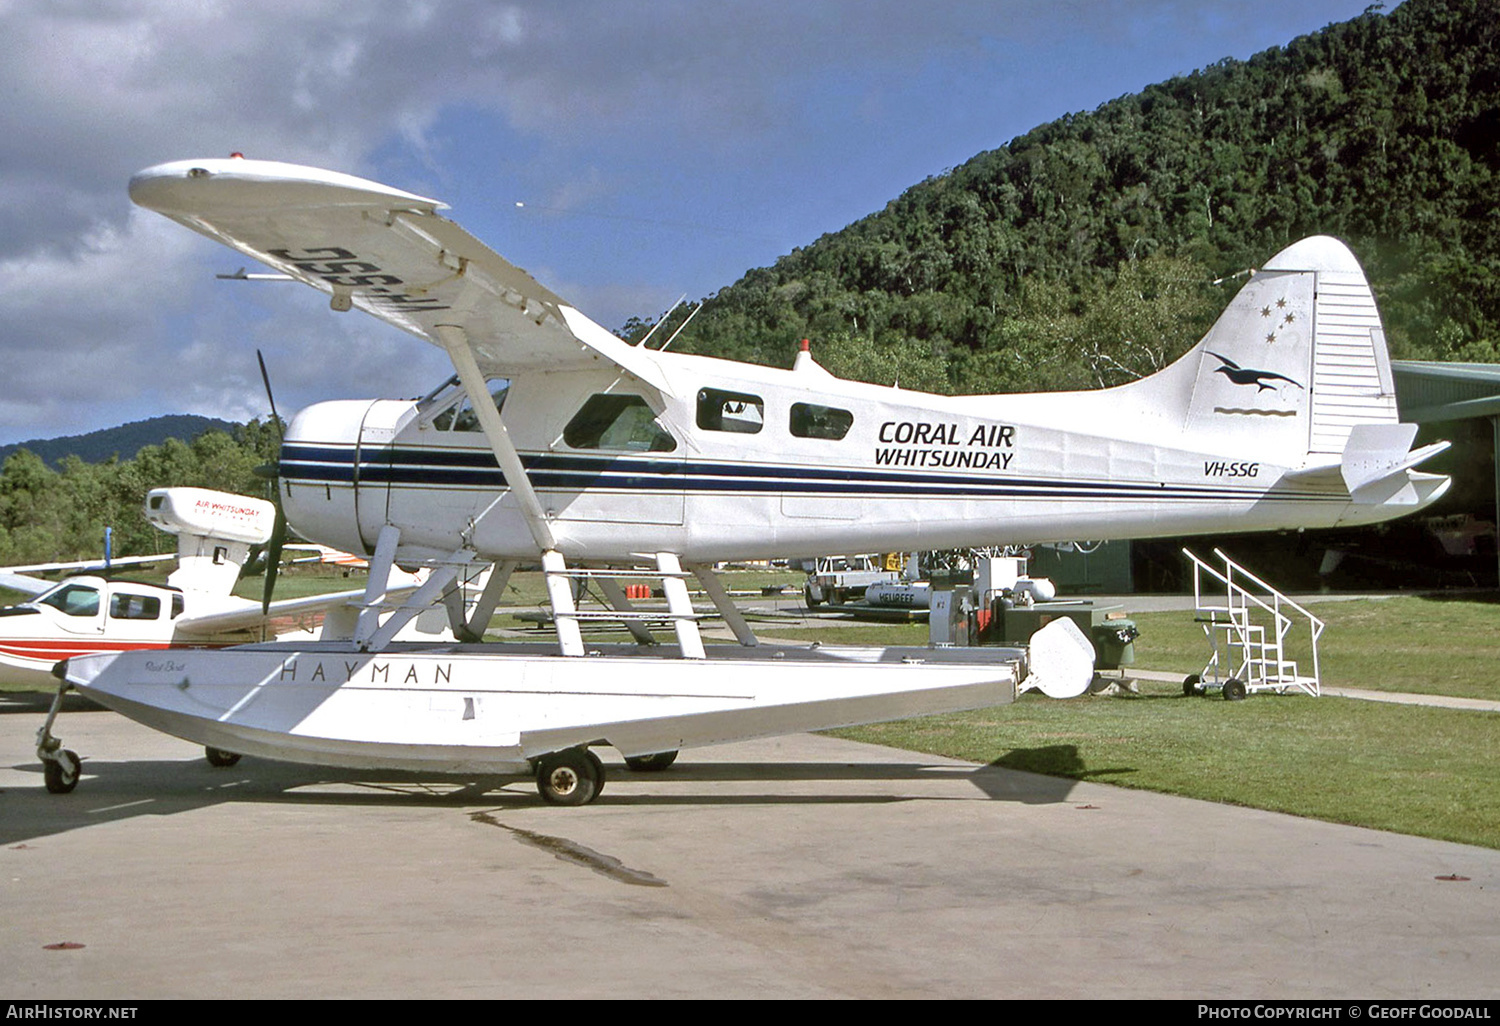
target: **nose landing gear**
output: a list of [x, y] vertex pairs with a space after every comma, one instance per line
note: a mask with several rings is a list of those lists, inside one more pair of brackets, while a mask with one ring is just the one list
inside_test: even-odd
[[52, 735], [51, 728], [60, 710], [64, 694], [72, 688], [63, 677], [65, 661], [54, 667], [53, 672], [61, 681], [44, 723], [37, 731], [37, 754], [43, 765], [44, 780], [47, 791], [54, 794], [68, 794], [76, 788], [81, 774], [81, 760], [75, 752], [63, 748], [60, 740]]

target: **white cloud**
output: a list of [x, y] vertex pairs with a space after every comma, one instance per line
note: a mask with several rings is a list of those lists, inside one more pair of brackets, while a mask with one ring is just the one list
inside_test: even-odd
[[[999, 67], [990, 47], [1042, 53], [1069, 46], [1108, 56], [1169, 46], [1170, 74], [1224, 55], [1178, 56], [1269, 22], [1294, 25], [1279, 40], [1359, 12], [1360, 2], [1341, 0], [1321, 19], [1290, 0], [1205, 10], [1194, 0], [1059, 5], [1038, 0], [958, 0], [930, 6], [885, 0], [765, 0], [713, 5], [687, 0], [492, 3], [486, 0], [236, 2], [119, 0], [92, 4], [0, 3], [0, 352], [8, 369], [0, 410], [0, 441], [96, 428], [141, 416], [192, 409], [234, 416], [259, 409], [253, 349], [260, 344], [299, 369], [285, 405], [356, 388], [392, 395], [422, 389], [402, 367], [432, 354], [366, 318], [331, 318], [321, 300], [227, 293], [210, 272], [237, 267], [238, 258], [129, 205], [124, 189], [130, 173], [160, 161], [235, 151], [379, 176], [395, 167], [395, 185], [468, 200], [460, 215], [482, 219], [500, 181], [529, 188], [521, 198], [573, 209], [628, 195], [652, 197], [661, 220], [716, 222], [703, 197], [727, 210], [755, 202], [743, 183], [764, 180], [766, 211], [745, 209], [745, 220], [788, 219], [759, 229], [801, 243], [838, 224], [792, 218], [821, 204], [856, 215], [878, 206], [913, 180], [1001, 141], [1007, 113], [978, 102], [1012, 83], [1034, 95], [1060, 91], [1043, 66]], [[695, 256], [698, 233], [651, 252], [629, 240], [636, 261], [612, 272], [560, 267], [584, 295], [619, 304], [678, 291], [652, 280], [646, 258], [670, 261], [656, 278], [680, 280], [682, 263], [732, 267], [737, 255]], [[981, 142], [946, 137], [949, 123], [965, 119]], [[870, 198], [850, 193], [851, 171], [870, 180]], [[452, 115], [456, 111], [486, 112], [489, 122]], [[1111, 84], [1091, 105], [1125, 90]]]

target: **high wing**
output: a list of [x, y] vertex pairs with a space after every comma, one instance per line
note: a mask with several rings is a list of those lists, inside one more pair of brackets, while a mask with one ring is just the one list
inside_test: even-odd
[[667, 388], [651, 353], [623, 342], [439, 213], [446, 204], [353, 176], [278, 162], [233, 158], [171, 162], [140, 171], [129, 183], [132, 200], [331, 295], [334, 310], [357, 308], [446, 349], [441, 331], [459, 330], [481, 369], [503, 371], [539, 366], [555, 369], [590, 366], [606, 359], [664, 392]]
[[[246, 629], [260, 626], [273, 619], [309, 613], [325, 612], [342, 605], [356, 605], [362, 602], [365, 592], [361, 589], [272, 602], [264, 613], [259, 602], [247, 602], [243, 606], [197, 615], [184, 615], [175, 624], [178, 634], [191, 635], [209, 635], [224, 631]], [[398, 597], [415, 589], [392, 589], [387, 595]]]
[[103, 561], [98, 559], [69, 562], [35, 564], [0, 568], [0, 586], [32, 596], [39, 595], [57, 586], [58, 582], [28, 575], [35, 573], [43, 573], [68, 570], [84, 573], [93, 573], [128, 565], [142, 565], [174, 560], [175, 556], [171, 554], [152, 556], [112, 558], [107, 567]]

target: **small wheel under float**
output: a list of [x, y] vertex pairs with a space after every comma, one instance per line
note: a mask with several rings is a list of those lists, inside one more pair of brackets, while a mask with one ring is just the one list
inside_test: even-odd
[[595, 771], [597, 781], [594, 795], [595, 799], [601, 794], [604, 788], [606, 776], [602, 761], [596, 753], [590, 748], [585, 747], [583, 750], [589, 759]]
[[537, 761], [537, 785], [540, 796], [549, 804], [568, 806], [581, 806], [594, 800], [602, 789], [603, 777], [602, 763], [593, 753], [584, 748], [573, 748], [540, 757]]
[[72, 792], [77, 786], [81, 773], [81, 760], [72, 750], [60, 749], [43, 760], [44, 780], [47, 791], [54, 794], [66, 794]]
[[37, 732], [37, 755], [43, 765], [44, 781], [47, 791], [54, 794], [67, 794], [75, 790], [81, 775], [81, 760], [74, 751], [63, 748], [60, 740], [52, 734], [52, 728], [61, 710], [64, 695], [73, 688], [66, 678], [67, 661], [63, 660], [54, 665], [52, 673], [60, 682], [44, 722]]

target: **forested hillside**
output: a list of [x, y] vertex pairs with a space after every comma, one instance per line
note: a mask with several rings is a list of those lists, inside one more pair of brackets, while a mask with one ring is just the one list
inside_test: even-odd
[[195, 415], [165, 415], [85, 434], [33, 440], [0, 446], [0, 464], [18, 449], [26, 449], [40, 457], [53, 469], [60, 469], [66, 456], [76, 456], [85, 463], [102, 463], [112, 457], [127, 460], [132, 459], [146, 446], [163, 444], [168, 438], [191, 439], [211, 430], [233, 433], [237, 426], [227, 421]]
[[141, 510], [147, 490], [164, 486], [197, 486], [242, 494], [263, 495], [266, 483], [254, 475], [254, 468], [275, 458], [278, 435], [274, 428], [254, 420], [230, 433], [212, 429], [187, 442], [175, 438], [141, 449], [133, 459], [86, 463], [74, 455], [64, 459], [60, 470], [52, 470], [40, 457], [25, 448], [8, 456], [0, 473], [0, 565], [89, 559], [102, 555], [104, 527], [113, 527], [114, 554], [122, 556], [172, 550], [176, 544], [148, 525]]
[[[819, 360], [847, 376], [944, 391], [998, 391], [1112, 384], [1160, 366], [1197, 340], [1244, 278], [1233, 276], [1306, 234], [1331, 233], [1351, 243], [1371, 277], [1397, 358], [1500, 361], [1500, 3], [1496, 0], [1409, 0], [1386, 16], [1377, 10], [1241, 62], [1229, 60], [1044, 126], [911, 188], [881, 211], [789, 255], [713, 295], [674, 348], [788, 366], [798, 338], [812, 337]], [[625, 333], [638, 336], [648, 326], [633, 321]]]

